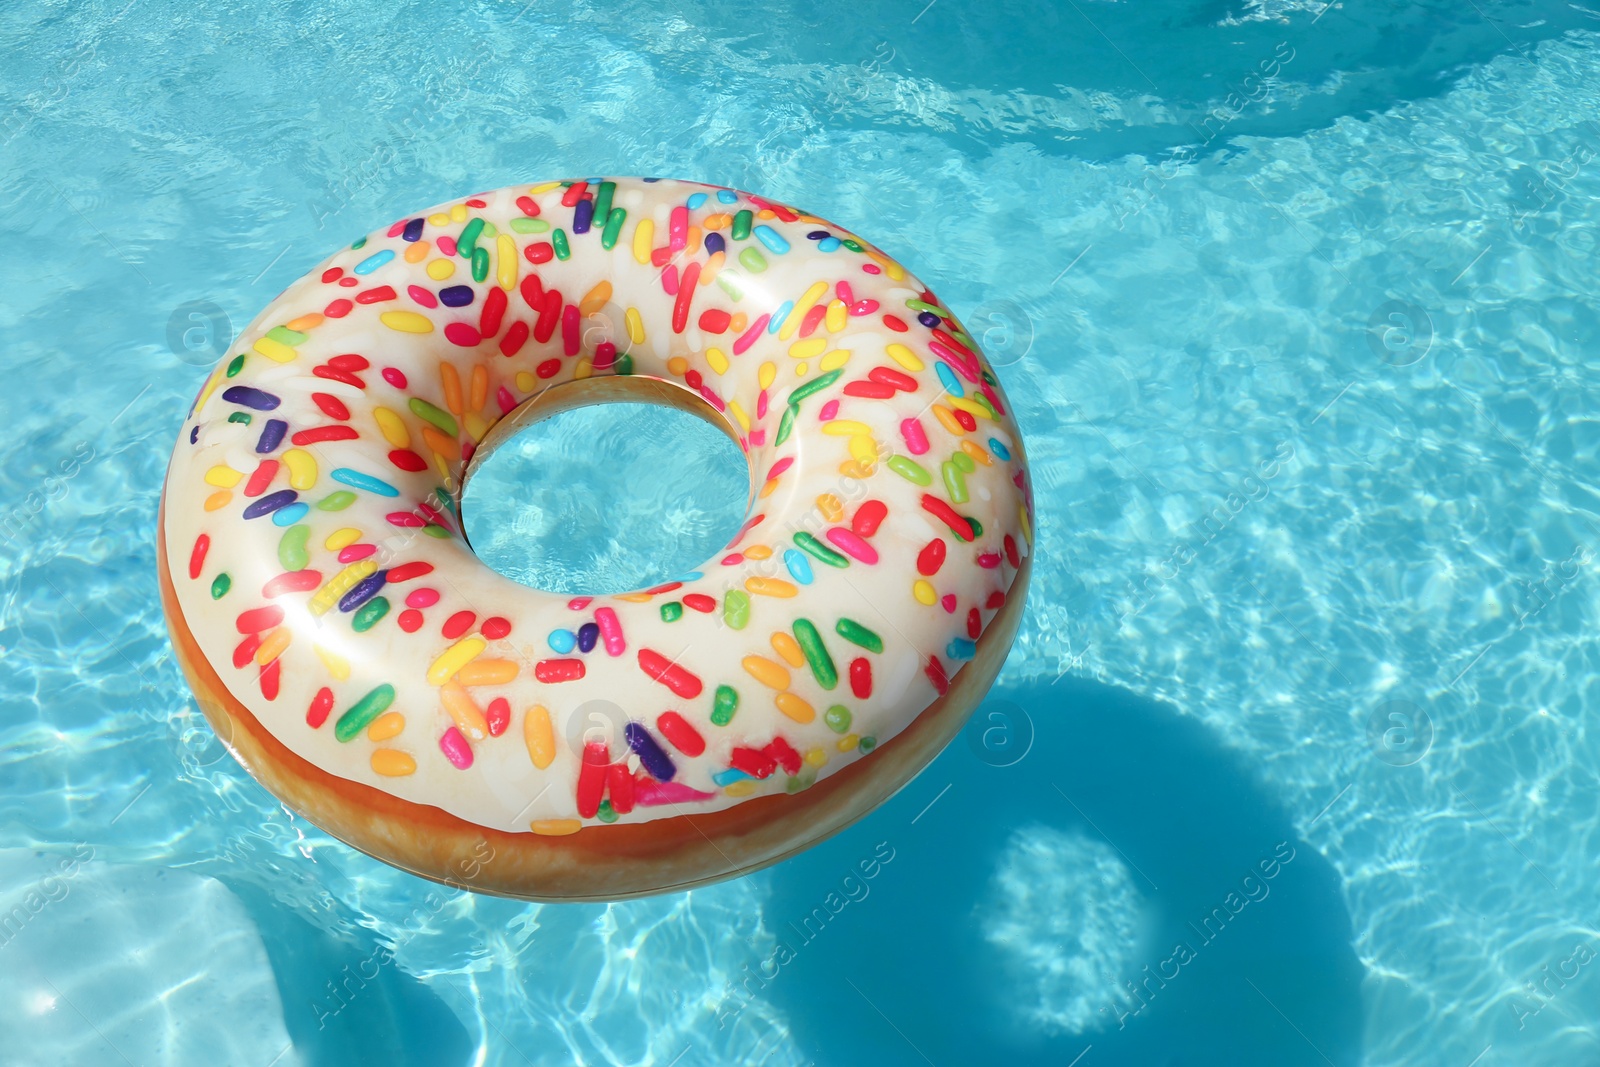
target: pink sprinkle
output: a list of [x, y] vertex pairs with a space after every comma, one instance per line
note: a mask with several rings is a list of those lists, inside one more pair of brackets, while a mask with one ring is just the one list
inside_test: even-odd
[[400, 235], [404, 230], [409, 220], [407, 219], [402, 219], [393, 223], [386, 233], [387, 237], [392, 238]]
[[503, 414], [508, 414], [518, 406], [513, 395], [505, 386], [501, 386], [497, 389], [496, 398], [497, 403]]
[[1001, 557], [996, 553], [985, 553], [979, 555], [977, 561], [980, 567], [987, 569], [993, 569], [999, 566]]
[[572, 598], [568, 603], [568, 608], [572, 610], [583, 610], [592, 602], [593, 598], [585, 596]]
[[676, 296], [679, 288], [679, 281], [677, 268], [675, 264], [669, 264], [661, 274], [660, 279], [664, 292], [670, 296]]
[[473, 753], [471, 747], [455, 726], [451, 726], [441, 736], [439, 742], [440, 749], [449, 761], [456, 767], [465, 770], [473, 764]]
[[832, 421], [837, 415], [839, 407], [839, 400], [835, 399], [827, 402], [819, 411], [819, 420], [825, 422]]
[[874, 263], [866, 263], [862, 265], [862, 270], [867, 273], [873, 275], [877, 275], [881, 273], [881, 269]]
[[404, 373], [393, 367], [386, 367], [381, 371], [381, 375], [386, 382], [397, 389], [406, 389], [408, 381]]
[[456, 255], [457, 251], [456, 241], [453, 237], [447, 236], [441, 236], [436, 240], [435, 245], [440, 254], [447, 257], [452, 257]]
[[685, 248], [687, 243], [688, 212], [686, 206], [677, 206], [672, 209], [669, 219], [669, 249], [675, 253]]
[[914, 455], [922, 455], [930, 449], [928, 439], [919, 419], [912, 417], [902, 421], [900, 429], [909, 451]]
[[592, 364], [594, 370], [603, 370], [612, 366], [615, 360], [616, 346], [613, 342], [606, 341], [597, 345]]
[[941, 605], [946, 612], [953, 614], [957, 606], [957, 599], [954, 594], [946, 594], [940, 601]]
[[622, 655], [626, 648], [619, 620], [611, 607], [602, 607], [595, 610], [595, 618], [608, 654], [614, 657]]
[[721, 561], [721, 565], [726, 566], [735, 566], [742, 562], [744, 558], [742, 554], [737, 552], [724, 557]]
[[733, 343], [733, 355], [741, 355], [755, 343], [765, 330], [770, 318], [770, 314], [764, 313], [755, 320], [746, 331]]
[[793, 457], [785, 457], [777, 462], [769, 469], [766, 480], [771, 480], [779, 477], [786, 472], [792, 467], [794, 461]]
[[699, 791], [681, 782], [663, 782], [648, 781], [637, 783], [634, 803], [640, 806], [652, 806], [664, 804], [708, 800], [713, 798], [715, 794]]
[[421, 609], [431, 607], [439, 601], [441, 595], [436, 589], [429, 587], [424, 587], [413, 590], [407, 597], [406, 602], [408, 607]]
[[854, 303], [854, 299], [853, 290], [846, 280], [841, 280], [836, 283], [835, 289], [836, 297], [847, 305]]
[[769, 399], [767, 391], [763, 389], [759, 393], [756, 408], [756, 413], [757, 419], [764, 419], [767, 414], [769, 403]]
[[339, 553], [337, 558], [340, 563], [352, 563], [366, 558], [375, 553], [377, 549], [375, 545], [362, 543], [356, 543], [345, 547]]
[[752, 430], [749, 436], [749, 447], [756, 448], [764, 446], [766, 433], [765, 429], [760, 429], [756, 430]]
[[870, 315], [877, 311], [880, 305], [876, 300], [868, 299], [863, 299], [850, 306], [848, 310], [850, 315], [856, 317], [860, 317]]
[[460, 347], [474, 347], [481, 343], [482, 339], [480, 332], [475, 328], [465, 323], [457, 322], [447, 323], [444, 329], [444, 335], [451, 343]]
[[438, 306], [438, 301], [434, 294], [427, 289], [416, 285], [410, 285], [407, 291], [412, 300], [421, 306], [429, 308], [434, 308]]
[[826, 533], [827, 539], [842, 551], [861, 562], [871, 565], [877, 563], [879, 558], [877, 551], [866, 541], [851, 530], [840, 527], [832, 527]]

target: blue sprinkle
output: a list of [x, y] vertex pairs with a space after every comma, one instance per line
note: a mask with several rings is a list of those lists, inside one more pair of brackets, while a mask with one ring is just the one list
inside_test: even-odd
[[778, 333], [788, 315], [792, 312], [794, 305], [793, 301], [785, 301], [772, 314], [767, 326], [766, 332], [770, 335], [774, 335]]
[[706, 193], [694, 193], [686, 200], [686, 205], [689, 210], [695, 210], [705, 203], [708, 198]]
[[276, 419], [270, 419], [265, 423], [255, 449], [258, 454], [265, 454], [270, 453], [279, 447], [286, 433], [288, 426], [287, 421]]
[[281, 490], [262, 497], [248, 505], [243, 512], [243, 519], [254, 519], [271, 513], [294, 503], [298, 497], [298, 493], [293, 490]]
[[991, 437], [988, 442], [990, 450], [996, 457], [1003, 461], [1009, 461], [1011, 458], [1011, 454], [1007, 448], [995, 438]]
[[955, 397], [964, 397], [964, 391], [951, 368], [942, 360], [936, 363], [936, 370], [939, 378], [948, 394]]
[[836, 237], [829, 236], [819, 241], [817, 246], [818, 250], [826, 253], [830, 253], [835, 251], [842, 247], [842, 242]]
[[748, 774], [736, 768], [729, 768], [712, 775], [712, 782], [720, 787], [725, 787], [737, 781], [750, 778]]
[[370, 274], [394, 259], [394, 251], [386, 249], [374, 254], [363, 260], [355, 266], [354, 273], [360, 275]]
[[381, 570], [363, 579], [350, 589], [338, 602], [338, 610], [345, 613], [352, 612], [377, 594], [387, 581], [387, 570]]
[[923, 325], [931, 328], [939, 325], [941, 320], [939, 316], [929, 311], [923, 311], [918, 314], [918, 321]]
[[643, 177], [641, 180], [646, 183], [658, 183], [661, 179], [657, 177]]
[[754, 234], [768, 249], [777, 254], [784, 254], [790, 250], [790, 246], [784, 238], [768, 225], [762, 224], [754, 227]]
[[598, 623], [590, 622], [582, 625], [578, 631], [577, 642], [579, 651], [585, 653], [591, 652], [596, 646], [599, 635]]
[[794, 549], [787, 549], [784, 554], [784, 561], [790, 575], [799, 583], [803, 585], [808, 585], [812, 583], [814, 578], [812, 569], [804, 554]]
[[308, 513], [310, 507], [304, 503], [292, 503], [274, 512], [272, 518], [275, 525], [281, 527], [292, 526]]
[[646, 771], [659, 781], [666, 782], [672, 779], [676, 771], [675, 764], [645, 727], [638, 722], [628, 722], [624, 728], [624, 736], [629, 746], [639, 758], [641, 764]]
[[223, 392], [222, 397], [225, 401], [261, 411], [274, 410], [281, 402], [277, 396], [249, 386], [231, 386]]
[[472, 304], [474, 297], [474, 291], [470, 286], [462, 285], [456, 285], [441, 289], [438, 295], [440, 302], [449, 307], [462, 307]]
[[333, 470], [330, 475], [334, 480], [355, 488], [373, 492], [386, 497], [396, 497], [400, 492], [390, 484], [370, 475], [341, 467]]
[[420, 217], [409, 220], [401, 236], [406, 242], [413, 243], [419, 240], [423, 232], [425, 219]]
[[594, 207], [593, 201], [581, 198], [575, 206], [572, 228], [573, 234], [582, 234], [589, 231], [593, 217]]
[[551, 631], [546, 639], [550, 648], [557, 653], [563, 655], [572, 651], [576, 645], [576, 636], [569, 630], [562, 628], [558, 628]]
[[699, 571], [691, 571], [673, 580], [681, 582], [687, 583], [699, 580], [703, 577], [703, 573]]
[[965, 638], [955, 638], [950, 641], [946, 649], [946, 657], [955, 660], [968, 660], [974, 658], [976, 650], [975, 643]]
[[714, 232], [705, 236], [703, 243], [708, 255], [713, 255], [719, 252], [725, 251], [725, 240], [720, 233]]
[[191, 445], [197, 443], [199, 430], [199, 426], [197, 423], [192, 429], [189, 438]]
[[723, 189], [718, 191], [716, 195], [720, 202], [728, 204], [736, 203], [738, 198], [736, 193], [730, 190]]

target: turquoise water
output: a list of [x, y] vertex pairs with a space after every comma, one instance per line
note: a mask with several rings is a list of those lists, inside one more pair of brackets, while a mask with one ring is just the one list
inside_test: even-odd
[[[1593, 4], [1278, 0], [889, 5], [292, 3], [266, 8], [118, 0], [0, 10], [0, 280], [8, 440], [0, 467], [0, 1062], [28, 1064], [642, 1064], [1513, 1065], [1600, 1065], [1600, 920], [1595, 904], [1600, 752], [1595, 741], [1599, 394], [1600, 24]], [[599, 172], [677, 175], [758, 190], [833, 218], [902, 257], [982, 336], [1018, 410], [1034, 467], [1042, 544], [1026, 623], [998, 686], [964, 737], [878, 814], [774, 870], [689, 894], [613, 906], [536, 906], [443, 892], [347, 850], [279, 806], [223, 753], [193, 708], [169, 649], [156, 599], [153, 521], [161, 474], [183, 412], [219, 344], [330, 249], [423, 204], [531, 178]], [[714, 437], [663, 417], [652, 454], [607, 440], [605, 412], [581, 412], [507, 448], [473, 487], [498, 564], [574, 579], [690, 558], [734, 521], [744, 479]], [[628, 480], [654, 453], [677, 481]]]

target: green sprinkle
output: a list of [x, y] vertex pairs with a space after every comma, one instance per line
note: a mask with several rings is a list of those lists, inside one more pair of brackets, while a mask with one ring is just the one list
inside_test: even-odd
[[858, 747], [863, 753], [869, 753], [876, 747], [876, 738], [869, 736], [859, 738]]
[[381, 596], [377, 596], [368, 601], [357, 610], [352, 619], [352, 628], [357, 632], [365, 632], [377, 624], [388, 612], [390, 608], [389, 600]]
[[756, 247], [750, 246], [741, 251], [738, 258], [741, 265], [752, 273], [763, 273], [768, 266], [766, 259]]
[[941, 466], [941, 476], [951, 503], [956, 504], [964, 504], [969, 498], [964, 475], [953, 462], [946, 461]]
[[352, 243], [351, 248], [353, 250], [358, 250], [364, 247], [367, 242], [367, 237], [363, 236]]
[[450, 531], [440, 526], [430, 524], [422, 528], [422, 532], [426, 535], [438, 539], [448, 539], [453, 536]]
[[737, 212], [733, 219], [731, 235], [734, 240], [739, 241], [745, 240], [751, 236], [753, 216], [751, 210], [745, 209]]
[[683, 616], [684, 608], [680, 601], [672, 601], [661, 604], [660, 615], [664, 622], [676, 622]]
[[485, 221], [480, 239], [487, 240], [491, 240], [498, 236], [498, 230], [492, 222]]
[[339, 490], [330, 494], [315, 505], [319, 510], [328, 511], [340, 511], [346, 508], [355, 501], [356, 497], [355, 493], [347, 490]]
[[800, 531], [793, 535], [794, 543], [808, 554], [826, 564], [839, 568], [847, 567], [849, 562], [848, 558], [824, 544], [808, 532]]
[[836, 704], [828, 708], [824, 714], [824, 721], [827, 726], [836, 733], [843, 734], [848, 731], [852, 721], [852, 714], [845, 706]]
[[748, 623], [751, 603], [748, 594], [738, 590], [730, 590], [725, 594], [724, 605], [724, 622], [734, 630], [742, 630]]
[[364, 696], [337, 720], [334, 733], [339, 742], [347, 742], [355, 738], [394, 701], [395, 691], [392, 685], [386, 683], [378, 686]]
[[473, 218], [467, 223], [457, 241], [457, 254], [464, 258], [471, 258], [476, 250], [476, 244], [484, 228], [484, 220], [480, 218]]
[[910, 309], [918, 312], [925, 311], [942, 316], [944, 310], [936, 306], [929, 304], [917, 298], [910, 298], [905, 301], [906, 306]]
[[813, 379], [795, 390], [788, 398], [787, 403], [792, 408], [797, 408], [805, 400], [830, 386], [842, 376], [844, 368], [837, 368]]
[[715, 283], [721, 288], [736, 302], [742, 299], [744, 293], [738, 282], [738, 275], [736, 271], [725, 270], [718, 272]]
[[525, 234], [544, 233], [550, 229], [550, 224], [542, 219], [522, 217], [519, 216], [510, 220], [509, 226], [515, 233]]
[[280, 325], [269, 330], [265, 337], [291, 347], [297, 346], [308, 339], [308, 334], [292, 330]]
[[211, 595], [214, 600], [221, 599], [231, 589], [231, 577], [225, 572], [221, 572], [216, 576], [211, 585]]
[[780, 420], [774, 443], [776, 447], [783, 444], [791, 434], [797, 409], [792, 406], [787, 406]]
[[625, 353], [617, 358], [614, 364], [615, 373], [620, 376], [627, 376], [633, 373], [634, 365], [631, 354]]
[[597, 816], [603, 823], [612, 823], [617, 820], [618, 815], [609, 798], [601, 801], [598, 809]]
[[952, 454], [951, 460], [960, 471], [965, 474], [969, 474], [974, 472], [976, 468], [975, 460], [969, 454], [964, 451], [958, 451]]
[[841, 617], [836, 624], [836, 631], [840, 636], [872, 653], [881, 653], [883, 649], [882, 639], [877, 633], [846, 617]]
[[737, 709], [739, 701], [738, 693], [731, 687], [726, 685], [719, 685], [715, 691], [713, 709], [709, 719], [714, 725], [725, 726], [729, 724]]
[[860, 253], [864, 252], [864, 247], [858, 242], [849, 238], [845, 238], [840, 242], [843, 246], [853, 252]]
[[230, 414], [228, 421], [231, 423], [236, 423], [248, 425], [252, 422], [252, 417], [249, 413], [241, 412], [234, 412]]
[[297, 571], [307, 568], [310, 559], [306, 544], [312, 528], [305, 524], [297, 524], [288, 528], [281, 537], [277, 551], [279, 561], [286, 571]]
[[627, 210], [620, 208], [611, 208], [607, 216], [601, 238], [602, 248], [609, 250], [615, 246], [619, 238], [622, 227], [627, 216]]
[[967, 521], [970, 526], [974, 540], [983, 535], [983, 528], [979, 521], [969, 516], [961, 516]]
[[564, 230], [557, 227], [553, 232], [551, 240], [556, 258], [563, 261], [570, 258], [571, 253], [567, 236]]
[[998, 419], [998, 414], [986, 396], [981, 391], [973, 393], [971, 399], [987, 410], [992, 418]]
[[473, 250], [471, 257], [471, 274], [474, 281], [481, 282], [487, 279], [490, 267], [490, 257], [487, 249], [480, 247]]
[[834, 689], [838, 682], [838, 675], [836, 666], [823, 642], [820, 634], [812, 622], [804, 618], [797, 618], [793, 625], [793, 633], [819, 685], [828, 690]]
[[226, 372], [226, 376], [230, 378], [236, 376], [242, 368], [246, 358], [244, 354], [239, 354], [228, 365]]
[[594, 222], [608, 229], [610, 228], [610, 211], [617, 183], [609, 181], [605, 181], [600, 183], [597, 189], [594, 202], [593, 217]]
[[885, 463], [888, 468], [907, 480], [919, 486], [927, 486], [931, 484], [932, 478], [929, 472], [921, 466], [907, 457], [900, 455], [896, 455], [889, 458]]
[[449, 436], [456, 438], [459, 434], [459, 427], [453, 416], [424, 400], [414, 397], [409, 400], [410, 411]]

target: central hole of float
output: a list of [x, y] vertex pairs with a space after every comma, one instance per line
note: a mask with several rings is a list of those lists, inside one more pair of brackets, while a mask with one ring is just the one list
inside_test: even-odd
[[715, 557], [740, 529], [749, 491], [749, 467], [737, 445], [715, 427], [689, 412], [647, 403], [616, 403], [570, 409], [521, 429], [480, 462], [474, 461], [461, 510], [469, 542], [479, 558], [499, 573], [534, 588], [563, 594], [599, 594], [631, 591], [679, 578]]

